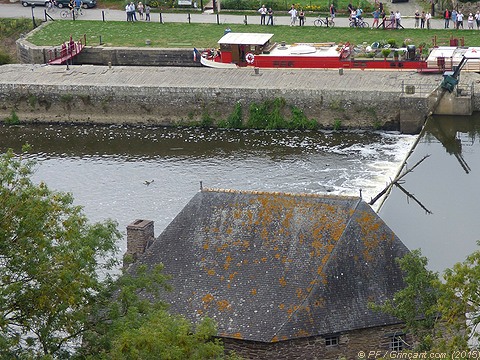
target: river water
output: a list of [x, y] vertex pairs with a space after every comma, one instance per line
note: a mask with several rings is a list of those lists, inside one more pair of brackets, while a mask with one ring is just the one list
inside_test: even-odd
[[[199, 129], [188, 128], [26, 125], [18, 126], [0, 127], [0, 153], [9, 147], [18, 150], [27, 142], [33, 146], [30, 157], [38, 161], [34, 181], [45, 181], [50, 188], [73, 193], [76, 203], [83, 206], [87, 216], [93, 221], [111, 218], [117, 221], [122, 232], [136, 218], [155, 220], [155, 234], [159, 234], [194, 195], [199, 189], [201, 180], [204, 187], [291, 192], [322, 193], [359, 196], [361, 190], [363, 198], [369, 201], [394, 178], [418, 137], [385, 132], [253, 131]], [[404, 187], [422, 201], [434, 214], [428, 215], [412, 201], [406, 202], [404, 194], [395, 189], [381, 208], [380, 215], [410, 249], [421, 247], [424, 254], [430, 258], [432, 268], [440, 270], [461, 259], [475, 248], [480, 222], [474, 219], [479, 212], [476, 184], [479, 180], [480, 150], [477, 137], [479, 120], [458, 122], [439, 118], [440, 127], [434, 126], [424, 134], [408, 161], [409, 165], [427, 153], [432, 154], [414, 172], [406, 176]], [[124, 238], [119, 245], [122, 254], [125, 250], [126, 244]], [[444, 131], [446, 146], [437, 137]], [[471, 170], [467, 173], [464, 169], [465, 165]]]

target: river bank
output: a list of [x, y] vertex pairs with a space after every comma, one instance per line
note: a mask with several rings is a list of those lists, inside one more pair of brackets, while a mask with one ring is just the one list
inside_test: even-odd
[[[229, 69], [136, 67], [80, 66], [12, 65], [3, 65], [0, 81], [0, 120], [10, 116], [13, 109], [21, 122], [129, 124], [182, 125], [200, 122], [207, 116], [217, 120], [225, 119], [234, 111], [236, 104], [241, 104], [243, 113], [247, 115], [251, 105], [278, 98], [285, 100], [287, 109], [293, 106], [300, 110], [310, 119], [314, 119], [324, 128], [339, 127], [349, 129], [380, 129], [399, 130], [405, 133], [414, 133], [419, 131], [429, 110], [429, 96], [442, 80], [442, 75], [424, 75], [408, 71], [369, 71], [348, 70], [342, 73], [332, 70], [322, 70], [262, 69], [258, 75], [250, 69]], [[465, 73], [461, 80], [466, 83], [480, 82], [480, 75], [473, 73]], [[416, 87], [415, 94], [405, 94], [404, 87], [408, 84]], [[474, 110], [480, 108], [475, 99]], [[406, 115], [402, 119], [402, 110]]]

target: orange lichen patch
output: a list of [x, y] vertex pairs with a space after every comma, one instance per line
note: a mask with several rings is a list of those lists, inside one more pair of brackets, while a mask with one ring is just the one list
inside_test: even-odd
[[204, 310], [198, 309], [196, 311], [197, 314], [202, 315], [203, 315], [204, 312], [202, 311]]
[[237, 339], [243, 339], [243, 335], [242, 337], [241, 333], [235, 333], [230, 335], [232, 336], [230, 337]]
[[318, 267], [317, 270], [317, 274], [320, 275], [323, 273], [323, 265], [322, 265]]
[[330, 254], [326, 255], [322, 258], [322, 265], [325, 265], [330, 257]]
[[225, 280], [225, 278], [222, 274], [222, 276], [220, 276], [220, 280], [223, 281]]
[[203, 303], [207, 305], [214, 300], [214, 299], [213, 295], [209, 294], [206, 294], [206, 295], [202, 297], [202, 299]]
[[279, 309], [283, 310], [285, 308], [285, 304], [281, 303], [282, 304], [279, 304], [278, 308], [279, 306]]
[[211, 276], [215, 275], [215, 273], [216, 273], [214, 269], [209, 269], [207, 272], [207, 274]]
[[311, 245], [314, 249], [315, 253], [317, 256], [321, 254], [321, 251], [323, 247], [323, 242], [317, 239], [315, 239], [311, 244]]
[[253, 295], [257, 295], [257, 288], [256, 290], [255, 288], [251, 290], [250, 293]]
[[281, 258], [281, 254], [277, 253], [273, 256], [277, 259], [280, 259]]
[[229, 280], [233, 280], [234, 278], [238, 273], [239, 272], [234, 272], [229, 275]]
[[219, 311], [223, 311], [230, 310], [231, 308], [231, 304], [226, 300], [220, 300], [218, 301], [217, 302], [217, 306]]
[[206, 243], [203, 245], [203, 249], [206, 250], [210, 249], [209, 248], [209, 244], [207, 243]]
[[216, 248], [217, 252], [223, 252], [223, 250], [225, 250], [228, 246], [228, 244], [223, 244], [221, 245]]
[[303, 290], [301, 288], [297, 288], [296, 291], [296, 295], [300, 300], [303, 296]]
[[283, 277], [279, 279], [279, 282], [282, 287], [286, 286], [287, 284], [287, 283], [284, 277]]
[[279, 341], [278, 336], [275, 335], [271, 340], [271, 342], [278, 342]]
[[265, 263], [266, 261], [267, 263], [267, 257], [263, 257], [262, 256], [261, 261]]
[[294, 305], [290, 306], [287, 310], [287, 312], [290, 316], [292, 314], [300, 308], [300, 306], [298, 305]]
[[266, 227], [265, 227], [261, 230], [261, 234], [260, 235], [263, 240], [268, 241], [269, 237], [269, 234]]
[[234, 230], [230, 227], [228, 228], [227, 228], [225, 232], [227, 233], [225, 234], [231, 235], [233, 231]]
[[304, 330], [299, 330], [295, 335], [298, 337], [305, 337], [310, 335], [310, 333]]
[[248, 248], [250, 246], [250, 242], [246, 240], [245, 239], [242, 243], [242, 245], [244, 248]]
[[327, 277], [325, 273], [324, 275], [323, 271], [320, 275], [322, 278], [322, 282], [324, 285], [327, 284]]
[[322, 309], [325, 305], [325, 299], [323, 298], [318, 298], [313, 304], [314, 307], [322, 307]]
[[224, 266], [225, 271], [226, 269], [227, 271], [230, 266], [231, 260], [232, 262], [232, 257], [229, 255], [231, 254], [227, 255]]

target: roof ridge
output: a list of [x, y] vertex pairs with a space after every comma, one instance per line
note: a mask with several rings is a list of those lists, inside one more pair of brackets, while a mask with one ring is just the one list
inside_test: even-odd
[[293, 197], [305, 197], [320, 198], [343, 199], [362, 199], [357, 196], [334, 195], [330, 194], [308, 193], [299, 193], [285, 192], [277, 191], [277, 192], [258, 190], [237, 190], [233, 189], [211, 188], [207, 188], [203, 187], [200, 192], [207, 192], [230, 193], [244, 194], [261, 195], [283, 195]]
[[[314, 287], [312, 286], [310, 290], [301, 303], [301, 305], [288, 316], [286, 321], [279, 327], [278, 331], [276, 331], [270, 341], [272, 341], [282, 329], [290, 320], [303, 306], [307, 301], [311, 295]], [[342, 239], [343, 235], [348, 227], [352, 219], [353, 215], [357, 210], [361, 202], [363, 201], [362, 198], [358, 198], [358, 200], [354, 207], [354, 210], [352, 214], [349, 218], [342, 233], [339, 238], [339, 240]], [[338, 246], [338, 242], [337, 242], [324, 265], [322, 270], [327, 267], [333, 254], [336, 250]], [[314, 280], [316, 284], [321, 276], [318, 273]]]

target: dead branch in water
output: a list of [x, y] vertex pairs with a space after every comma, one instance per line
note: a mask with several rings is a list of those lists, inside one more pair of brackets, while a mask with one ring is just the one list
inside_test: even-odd
[[[372, 205], [395, 185], [399, 185], [399, 181], [405, 176], [409, 173], [411, 172], [427, 158], [431, 155], [425, 155], [422, 159], [417, 162], [411, 169], [406, 168], [406, 171], [401, 174], [400, 174], [394, 179], [378, 194], [369, 202], [369, 205]], [[416, 199], [413, 200], [417, 201]]]

